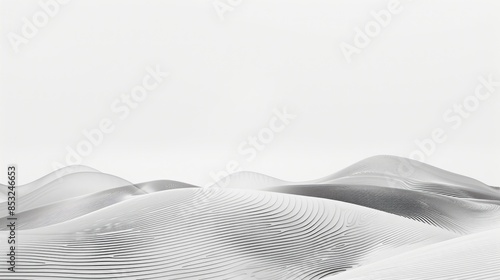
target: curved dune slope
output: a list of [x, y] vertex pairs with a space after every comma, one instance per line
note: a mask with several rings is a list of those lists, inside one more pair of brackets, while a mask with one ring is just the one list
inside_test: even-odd
[[[63, 176], [56, 180], [50, 182], [45, 185], [39, 187], [24, 195], [19, 195], [19, 199], [20, 203], [18, 203], [17, 212], [25, 211], [46, 205], [72, 198], [101, 191], [133, 184], [121, 178], [108, 174], [97, 172], [78, 172]], [[7, 202], [0, 203], [0, 209], [6, 209]], [[17, 189], [17, 192], [21, 193], [23, 192]]]
[[360, 184], [407, 189], [432, 193], [462, 198], [470, 198], [485, 199], [492, 198], [500, 200], [500, 192], [498, 188], [494, 188], [474, 179], [454, 173], [423, 163], [414, 160], [393, 156], [374, 156], [361, 161], [329, 176], [313, 181], [315, 183], [329, 183], [346, 184], [350, 185], [355, 184]]
[[450, 197], [435, 195], [425, 192], [420, 192], [402, 189], [384, 188], [379, 188], [371, 186], [355, 185], [332, 185], [304, 185], [273, 187], [267, 188], [269, 191], [325, 198], [342, 201], [383, 211], [411, 219], [462, 234], [467, 234], [479, 231], [500, 227], [500, 206], [494, 204], [468, 201]]
[[[220, 189], [207, 193], [200, 189], [175, 189], [169, 191], [143, 195], [60, 224], [23, 231], [23, 241], [18, 250], [19, 260], [18, 271], [12, 279], [21, 279], [34, 275], [39, 279], [53, 279], [71, 277], [82, 279], [266, 279], [318, 279], [389, 256], [456, 237], [450, 232], [386, 213], [342, 202], [284, 194], [228, 189]], [[0, 276], [7, 277], [2, 270]]]
[[373, 280], [377, 279], [396, 280], [404, 279], [413, 280], [428, 280], [443, 279], [466, 280], [474, 279], [479, 280], [486, 280], [499, 279], [500, 271], [500, 244], [499, 239], [500, 233], [499, 229], [483, 232], [431, 245], [393, 257], [382, 260], [336, 276], [323, 278], [327, 280]]
[[[17, 196], [21, 197], [28, 194], [33, 191], [54, 181], [59, 180], [64, 180], [63, 177], [67, 175], [72, 174], [86, 172], [100, 172], [90, 167], [79, 165], [73, 165], [75, 166], [70, 166], [62, 168], [56, 171], [52, 172], [45, 176], [37, 180], [30, 183], [24, 185], [20, 185], [16, 186], [17, 192]], [[6, 197], [8, 191], [6, 185], [0, 184], [0, 201], [4, 201]]]
[[[133, 198], [137, 196], [155, 192], [174, 189], [191, 188], [199, 188], [194, 186], [180, 182], [164, 180], [159, 180], [133, 185], [118, 187], [88, 195], [81, 196], [68, 199], [47, 205], [42, 206], [26, 211], [18, 212], [16, 216], [18, 217], [17, 226], [18, 229], [31, 229], [55, 224], [70, 220], [82, 216], [123, 201]], [[2, 217], [0, 220], [0, 230], [5, 230], [8, 224], [7, 217]]]

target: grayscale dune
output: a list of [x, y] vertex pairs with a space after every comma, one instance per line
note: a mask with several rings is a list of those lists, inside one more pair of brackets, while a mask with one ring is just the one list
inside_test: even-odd
[[331, 175], [318, 179], [300, 182], [288, 182], [261, 174], [250, 172], [238, 172], [221, 179], [216, 185], [234, 188], [265, 189], [269, 187], [287, 185], [313, 185], [322, 184], [371, 186], [404, 189], [452, 197], [485, 200], [500, 201], [500, 189], [482, 183], [474, 179], [434, 167], [414, 160], [391, 156], [374, 156], [359, 162]]
[[[92, 193], [128, 185], [132, 185], [132, 183], [115, 176], [98, 172], [78, 172], [62, 176], [60, 179], [52, 181], [45, 185], [39, 187], [24, 195], [22, 195], [22, 189], [17, 191], [19, 194], [19, 201], [17, 211], [20, 212], [67, 199]], [[5, 201], [0, 204], [1, 208], [6, 209], [6, 203]]]
[[473, 198], [486, 199], [492, 197], [500, 200], [500, 191], [497, 189], [471, 178], [457, 174], [423, 163], [414, 160], [393, 156], [374, 156], [359, 162], [331, 175], [314, 181], [318, 183], [366, 184], [378, 186], [392, 187], [422, 191], [444, 195], [466, 198]]
[[[63, 176], [76, 173], [87, 172], [100, 172], [95, 169], [86, 166], [80, 165], [76, 165], [72, 166], [64, 167], [56, 171], [52, 172], [41, 178], [30, 183], [23, 185], [16, 185], [17, 191], [17, 196], [21, 197], [28, 194], [33, 191], [52, 182], [57, 180], [61, 180]], [[6, 185], [0, 184], [0, 201], [5, 200], [6, 195], [7, 191]]]
[[389, 256], [456, 237], [453, 233], [397, 216], [347, 203], [316, 198], [274, 193], [229, 189], [219, 189], [208, 194], [199, 189], [175, 189], [136, 197], [66, 222], [36, 229], [23, 231], [23, 241], [19, 248], [19, 272], [13, 276], [21, 278], [34, 274], [39, 278], [76, 277], [80, 279], [107, 279], [116, 277], [123, 279], [218, 279], [248, 277], [263, 277], [269, 279], [317, 279]]
[[[17, 273], [0, 272], [0, 279], [264, 279], [277, 280], [300, 279], [500, 279], [500, 234], [500, 202], [499, 189], [484, 184], [476, 180], [423, 164], [415, 165], [412, 173], [402, 174], [398, 169], [405, 159], [389, 156], [379, 156], [369, 158], [329, 176], [304, 182], [289, 182], [258, 173], [240, 172], [228, 176], [210, 187], [205, 188], [170, 180], [160, 180], [134, 184], [120, 178], [83, 167], [72, 169], [60, 177], [51, 174], [30, 184], [18, 187], [24, 192], [19, 198], [17, 228], [19, 237]], [[0, 218], [0, 239], [7, 239], [7, 216]], [[1, 242], [0, 251], [7, 251], [6, 242]]]
[[[136, 196], [154, 192], [180, 188], [199, 188], [191, 185], [179, 182], [164, 180], [149, 182], [119, 187], [87, 195], [71, 198], [47, 205], [42, 206], [29, 210], [17, 213], [18, 220], [17, 229], [31, 229], [55, 224], [70, 220], [93, 212], [103, 208], [132, 198]], [[5, 216], [0, 219], [0, 230], [5, 230], [8, 223]]]
[[424, 247], [370, 264], [335, 276], [323, 278], [327, 280], [373, 280], [378, 279], [397, 280], [402, 279], [417, 280], [451, 279], [458, 280], [468, 280], [472, 279], [483, 280], [488, 280], [499, 279], [500, 267], [500, 244], [499, 240], [500, 232], [499, 228], [494, 230], [473, 234]]
[[372, 186], [354, 185], [325, 185], [304, 185], [273, 187], [267, 189], [269, 191], [325, 198], [346, 202], [379, 210], [394, 214], [462, 234], [468, 234], [474, 232], [500, 227], [500, 206], [488, 203], [474, 202], [451, 197], [433, 195], [429, 193], [401, 189], [385, 188], [376, 188]]
[[168, 190], [172, 189], [191, 188], [199, 188], [199, 187], [185, 183], [176, 181], [168, 180], [155, 180], [157, 181], [153, 181], [142, 183], [136, 184], [135, 186], [146, 193], [150, 193], [160, 191]]
[[363, 175], [370, 174], [378, 174], [385, 175], [389, 174], [401, 177], [401, 176], [406, 177], [415, 181], [425, 182], [430, 181], [440, 184], [449, 185], [460, 187], [467, 186], [472, 186], [478, 189], [488, 189], [487, 185], [474, 179], [438, 168], [421, 162], [410, 159], [395, 156], [385, 155], [377, 155], [358, 162], [344, 169], [319, 180], [323, 182], [342, 177]]

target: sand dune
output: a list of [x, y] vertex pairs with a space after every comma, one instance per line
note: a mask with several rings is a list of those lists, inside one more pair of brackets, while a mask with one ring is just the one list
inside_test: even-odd
[[[388, 155], [369, 158], [323, 178], [302, 182], [289, 182], [258, 173], [242, 172], [232, 174], [211, 187], [205, 188], [170, 180], [160, 180], [134, 184], [123, 179], [85, 167], [71, 169], [61, 178], [53, 173], [20, 188], [17, 226], [18, 234], [16, 274], [0, 270], [0, 279], [289, 279], [500, 279], [499, 253], [500, 205], [499, 190], [476, 180], [423, 164], [413, 165], [411, 173], [401, 173], [401, 163], [406, 160]], [[0, 239], [6, 240], [8, 232], [6, 216], [0, 217]], [[7, 251], [7, 242], [0, 242], [0, 251]]]
[[66, 222], [51, 226], [23, 231], [23, 242], [19, 248], [19, 272], [14, 275], [20, 278], [35, 274], [39, 279], [55, 277], [77, 277], [81, 279], [109, 279], [115, 277], [123, 279], [219, 279], [247, 277], [263, 277], [267, 279], [317, 279], [395, 254], [453, 238], [458, 236], [447, 231], [390, 214], [342, 202], [284, 194], [228, 189], [220, 189], [208, 194], [199, 189], [187, 189], [172, 190], [139, 196]]
[[[75, 166], [70, 166], [62, 168], [56, 171], [52, 172], [41, 178], [30, 183], [24, 185], [20, 185], [16, 186], [17, 190], [17, 196], [21, 197], [28, 194], [33, 191], [52, 182], [57, 180], [61, 180], [63, 176], [76, 173], [87, 172], [100, 172], [90, 167], [79, 165], [73, 165]], [[0, 184], [0, 201], [4, 201], [6, 197], [7, 191], [6, 185]]]
[[500, 233], [500, 229], [493, 230], [470, 235], [431, 245], [424, 247], [370, 264], [335, 276], [323, 278], [327, 280], [366, 280], [379, 279], [396, 280], [400, 279], [419, 280], [450, 279], [458, 280], [481, 279], [487, 280], [499, 279], [500, 267], [500, 244], [499, 239]]
[[[23, 193], [22, 186], [17, 188], [18, 197], [20, 202], [16, 211], [20, 212], [72, 198], [105, 190], [123, 186], [132, 185], [132, 183], [116, 176], [98, 172], [79, 172], [65, 175], [60, 178], [38, 187], [28, 193]], [[0, 208], [5, 209], [6, 207], [6, 202], [0, 203]]]

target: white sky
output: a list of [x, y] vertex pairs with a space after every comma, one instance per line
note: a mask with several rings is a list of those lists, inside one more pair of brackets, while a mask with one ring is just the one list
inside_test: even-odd
[[[82, 160], [82, 164], [137, 182], [160, 179], [170, 179], [203, 185], [211, 181], [209, 173], [222, 171], [230, 160], [238, 161], [242, 170], [250, 170], [293, 181], [322, 177], [372, 155], [390, 154], [408, 157], [416, 149], [415, 140], [429, 137], [434, 129], [442, 128], [448, 137], [425, 159], [427, 163], [495, 185], [500, 185], [500, 117], [500, 86], [455, 129], [442, 117], [445, 112], [471, 95], [479, 84], [478, 77], [493, 74], [493, 80], [500, 80], [500, 42], [499, 23], [500, 1], [400, 1], [401, 13], [393, 14], [391, 20], [349, 64], [340, 49], [342, 41], [352, 45], [356, 27], [362, 28], [374, 18], [369, 12], [385, 9], [390, 1], [245, 1], [219, 19], [211, 0], [187, 1], [73, 1], [60, 7], [58, 12], [15, 53], [9, 39], [11, 32], [21, 35], [25, 17], [29, 19], [42, 10], [37, 1], [0, 1], [0, 116], [1, 146], [0, 167], [15, 162], [19, 169], [19, 184], [27, 183], [52, 171], [53, 162], [65, 163], [66, 146], [73, 148], [84, 139], [81, 130], [97, 128], [101, 119], [110, 118], [116, 128]], [[122, 93], [128, 94], [147, 75], [146, 67], [156, 65], [170, 73], [169, 77], [123, 120], [109, 107]], [[268, 127], [274, 111], [285, 108], [296, 117], [251, 161], [238, 152], [238, 146], [249, 137]], [[1, 179], [5, 183], [5, 172], [0, 172]]]

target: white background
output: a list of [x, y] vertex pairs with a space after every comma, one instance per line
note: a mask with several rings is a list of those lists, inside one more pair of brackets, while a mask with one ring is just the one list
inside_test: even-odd
[[[42, 9], [38, 1], [2, 0], [0, 4], [0, 114], [0, 167], [15, 162], [20, 170], [20, 183], [27, 183], [52, 171], [54, 161], [65, 165], [66, 147], [74, 147], [83, 139], [82, 130], [96, 128], [104, 117], [114, 121], [115, 129], [83, 159], [82, 164], [137, 182], [160, 179], [171, 179], [197, 184], [211, 182], [210, 172], [220, 172], [230, 160], [238, 161], [241, 170], [251, 170], [291, 181], [312, 179], [327, 175], [372, 155], [389, 154], [407, 157], [417, 148], [415, 140], [427, 138], [435, 128], [443, 128], [447, 137], [424, 161], [438, 167], [475, 178], [491, 185], [500, 185], [500, 106], [500, 87], [454, 130], [442, 117], [445, 112], [474, 93], [479, 77], [492, 74], [495, 80], [500, 80], [500, 1], [400, 1], [401, 12], [392, 15], [392, 19], [349, 63], [340, 48], [342, 42], [354, 45], [355, 28], [364, 28], [374, 17], [369, 13], [387, 9], [388, 1], [242, 1], [220, 18], [212, 0], [185, 1], [73, 1], [60, 6], [58, 12], [16, 53], [8, 37], [13, 33], [21, 35], [25, 17], [29, 20]], [[114, 100], [141, 83], [147, 67], [157, 65], [171, 75], [122, 121], [110, 108]], [[296, 116], [251, 162], [238, 152], [238, 146], [249, 137], [267, 127], [275, 109], [284, 108]]]

